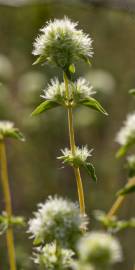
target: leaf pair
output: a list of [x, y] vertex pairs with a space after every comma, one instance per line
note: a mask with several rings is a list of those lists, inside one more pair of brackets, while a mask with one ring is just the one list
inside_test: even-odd
[[[32, 116], [35, 116], [44, 112], [53, 108], [55, 108], [61, 105], [57, 102], [52, 100], [47, 100], [43, 102], [32, 112]], [[85, 106], [100, 112], [106, 115], [108, 115], [107, 113], [101, 105], [96, 99], [89, 97], [91, 98], [84, 99], [82, 100], [77, 104]]]

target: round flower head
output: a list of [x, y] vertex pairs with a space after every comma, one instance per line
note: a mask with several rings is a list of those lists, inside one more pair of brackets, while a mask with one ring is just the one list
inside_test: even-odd
[[89, 35], [84, 34], [82, 30], [79, 30], [75, 27], [77, 27], [77, 23], [71, 22], [67, 17], [63, 17], [65, 18], [61, 20], [55, 19], [54, 21], [50, 21], [40, 30], [42, 34], [38, 36], [34, 44], [34, 47], [33, 54], [37, 56], [40, 56], [36, 62], [34, 63], [45, 62], [52, 63], [60, 67], [65, 70], [68, 70], [69, 66], [79, 59], [82, 59], [88, 62], [90, 57], [92, 57], [93, 54], [92, 49], [92, 41]]
[[117, 135], [116, 137], [116, 141], [121, 145], [125, 145], [129, 144], [133, 142], [135, 142], [135, 112], [132, 114], [128, 115], [123, 127], [121, 129]]
[[29, 221], [29, 233], [31, 233], [35, 244], [52, 242], [54, 239], [64, 247], [66, 247], [70, 248], [74, 247], [76, 242], [81, 235], [82, 233], [82, 227], [86, 228], [87, 220], [86, 216], [82, 215], [80, 215], [79, 209], [78, 205], [70, 201], [55, 197], [54, 198], [50, 197], [49, 197], [45, 204], [39, 204], [39, 208], [37, 212], [35, 213], [35, 217]]
[[78, 147], [76, 147], [75, 152], [75, 154], [73, 155], [71, 150], [67, 148], [66, 147], [63, 151], [62, 149], [63, 156], [61, 157], [59, 157], [59, 159], [63, 159], [66, 164], [66, 162], [68, 163], [72, 163], [70, 164], [75, 165], [77, 166], [86, 162], [87, 158], [92, 156], [91, 154], [93, 150], [93, 149], [90, 150], [89, 151], [87, 146], [82, 146], [82, 148]]
[[[69, 98], [70, 102], [72, 99], [72, 104], [74, 105], [78, 102], [83, 99], [88, 98], [93, 94], [95, 93], [89, 83], [83, 78], [79, 78], [78, 80], [73, 83], [70, 82], [69, 85]], [[44, 95], [42, 95], [40, 96], [47, 100], [51, 100], [60, 103], [58, 104], [66, 105], [67, 101], [65, 86], [64, 82], [60, 83], [58, 79], [56, 77], [53, 81], [52, 79], [51, 82], [48, 86], [48, 88], [44, 90]]]
[[8, 137], [15, 138], [20, 140], [24, 140], [24, 137], [23, 136], [18, 129], [14, 127], [14, 123], [13, 123], [9, 121], [0, 121], [0, 140], [2, 140], [6, 137]]
[[54, 243], [47, 244], [42, 248], [37, 248], [37, 252], [35, 253], [34, 254], [34, 262], [38, 264], [46, 270], [54, 270], [69, 269], [69, 268], [72, 264], [73, 260], [72, 258], [74, 254], [75, 253], [71, 250], [67, 249], [63, 249], [57, 246], [56, 242], [52, 242]]
[[87, 146], [81, 147], [83, 148], [76, 147], [74, 155], [70, 149], [66, 148], [63, 150], [62, 151], [63, 156], [58, 157], [58, 159], [62, 160], [64, 164], [68, 164], [69, 165], [77, 168], [79, 167], [83, 167], [95, 182], [97, 181], [97, 176], [96, 178], [95, 170], [93, 164], [87, 161], [88, 157], [89, 157], [93, 156], [91, 154], [93, 150], [94, 149], [88, 150]]
[[107, 269], [104, 267], [106, 267], [114, 263], [121, 261], [122, 257], [122, 254], [120, 245], [118, 241], [112, 236], [106, 233], [102, 232], [91, 232], [93, 233], [86, 234], [80, 241], [78, 245], [78, 249], [81, 262], [91, 263], [94, 267], [99, 267], [99, 269]]

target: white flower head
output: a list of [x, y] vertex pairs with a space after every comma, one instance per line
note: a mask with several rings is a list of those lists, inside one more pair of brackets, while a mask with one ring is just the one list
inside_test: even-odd
[[14, 127], [14, 123], [9, 121], [7, 121], [3, 120], [5, 121], [0, 121], [0, 133], [6, 134], [4, 133], [11, 131]]
[[88, 81], [84, 78], [79, 78], [75, 83], [76, 90], [75, 93], [77, 97], [78, 95], [79, 99], [83, 99], [88, 98], [92, 95], [95, 94], [95, 91], [93, 91], [93, 88]]
[[70, 149], [66, 148], [63, 150], [62, 151], [63, 155], [65, 158], [69, 158], [72, 162], [72, 158], [73, 160], [75, 159], [79, 161], [77, 162], [84, 163], [87, 159], [87, 158], [92, 156], [92, 154], [91, 154], [93, 150], [94, 149], [88, 150], [87, 144], [86, 146], [82, 146], [80, 149], [80, 147], [76, 147], [75, 152], [75, 154], [72, 154], [72, 151]]
[[41, 31], [41, 35], [39, 35], [34, 43], [34, 47], [33, 54], [41, 57], [41, 61], [43, 62], [47, 62], [52, 63], [66, 70], [69, 66], [79, 59], [84, 59], [82, 60], [88, 61], [90, 57], [92, 57], [93, 54], [92, 49], [92, 40], [89, 36], [89, 35], [83, 33], [83, 31], [76, 28], [78, 24], [73, 22], [66, 17], [63, 17], [65, 18], [60, 20], [56, 19], [54, 21], [50, 21], [39, 31]]
[[39, 204], [37, 213], [34, 213], [34, 218], [29, 221], [29, 232], [32, 236], [34, 239], [35, 244], [42, 243], [49, 243], [55, 240], [59, 243], [64, 247], [66, 247], [70, 248], [75, 245], [77, 239], [81, 236], [82, 232], [81, 226], [82, 227], [86, 227], [87, 223], [87, 217], [83, 215], [80, 215], [78, 204], [72, 202], [55, 196], [54, 198], [50, 197], [48, 199], [44, 204]]
[[10, 137], [20, 140], [24, 141], [24, 138], [22, 134], [18, 129], [14, 127], [14, 123], [13, 122], [2, 120], [4, 121], [0, 121], [0, 140], [2, 140], [6, 137]]
[[89, 151], [87, 146], [82, 146], [82, 148], [78, 147], [75, 148], [75, 152], [73, 153], [70, 149], [66, 148], [63, 150], [61, 150], [63, 156], [58, 157], [58, 159], [62, 160], [64, 164], [68, 164], [69, 165], [77, 168], [79, 167], [83, 167], [95, 182], [97, 181], [96, 172], [95, 174], [95, 169], [92, 163], [90, 163], [87, 159], [92, 156], [91, 154], [93, 150], [93, 149], [90, 150]]
[[105, 267], [120, 261], [122, 260], [122, 253], [120, 245], [117, 239], [112, 236], [109, 234], [102, 232], [92, 232], [87, 234], [80, 240], [78, 244], [78, 248], [80, 259], [82, 262], [91, 263], [93, 266], [98, 267]]
[[135, 141], [135, 112], [133, 113], [128, 115], [126, 121], [125, 120], [124, 125], [118, 133], [116, 137], [116, 141], [121, 145], [123, 146], [129, 144], [134, 141]]
[[65, 88], [64, 83], [60, 83], [58, 79], [59, 78], [55, 78], [54, 80], [53, 78], [47, 88], [48, 89], [43, 90], [44, 93], [45, 94], [40, 96], [44, 98], [47, 100], [52, 100], [56, 101], [60, 103], [64, 103], [64, 101], [66, 97]]
[[65, 105], [67, 104], [67, 100], [72, 101], [72, 105], [76, 105], [80, 100], [88, 98], [95, 93], [92, 89], [92, 86], [90, 86], [89, 82], [84, 79], [85, 78], [80, 78], [76, 81], [73, 83], [74, 82], [69, 82], [68, 89], [69, 93], [69, 97], [67, 99], [66, 93], [65, 85], [64, 82], [60, 83], [58, 78], [52, 79], [50, 83], [47, 88], [48, 89], [43, 90], [44, 94], [40, 96], [47, 100], [51, 100], [63, 105]]
[[34, 262], [38, 264], [44, 268], [46, 270], [53, 270], [57, 269], [58, 270], [65, 269], [69, 269], [69, 268], [72, 264], [73, 260], [72, 258], [74, 254], [74, 253], [72, 250], [68, 249], [64, 249], [59, 247], [56, 243], [57, 242], [53, 242], [49, 244], [47, 244], [41, 248], [37, 248], [37, 252], [34, 253]]

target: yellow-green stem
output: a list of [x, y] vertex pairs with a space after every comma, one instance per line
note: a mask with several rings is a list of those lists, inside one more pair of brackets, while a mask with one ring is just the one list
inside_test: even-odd
[[[81, 214], [85, 214], [85, 208], [84, 195], [82, 181], [80, 173], [80, 169], [75, 167], [74, 166], [74, 171], [77, 185], [78, 195], [79, 199], [80, 209]], [[75, 150], [76, 146], [75, 145], [74, 131], [73, 124], [73, 117], [72, 108], [69, 103], [68, 106], [68, 122], [69, 132], [70, 146], [72, 154], [73, 155], [75, 155]], [[65, 87], [67, 99], [69, 98], [68, 81], [68, 79], [65, 73], [64, 72], [64, 77]]]
[[[111, 208], [107, 215], [109, 217], [111, 217], [115, 215], [118, 210], [121, 206], [126, 196], [124, 195], [122, 195], [118, 197]], [[126, 185], [130, 185], [129, 186], [133, 184], [135, 184], [135, 177], [132, 177], [134, 178], [130, 178], [128, 181], [128, 184]]]
[[[7, 168], [6, 152], [5, 147], [4, 141], [0, 141], [0, 155], [1, 173], [1, 178], [3, 191], [5, 204], [5, 210], [8, 216], [11, 217], [12, 213], [12, 208], [10, 191], [9, 184]], [[10, 269], [11, 270], [16, 270], [15, 254], [14, 241], [13, 231], [12, 228], [8, 228], [6, 232], [6, 237], [8, 254]]]
[[123, 202], [124, 198], [124, 196], [119, 196], [114, 203], [107, 215], [109, 217], [111, 217], [115, 215], [118, 209], [119, 209]]

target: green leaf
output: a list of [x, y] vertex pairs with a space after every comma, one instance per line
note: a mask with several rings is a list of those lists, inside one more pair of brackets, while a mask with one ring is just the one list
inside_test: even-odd
[[18, 129], [14, 129], [13, 131], [6, 134], [6, 137], [10, 137], [21, 141], [25, 141], [25, 137], [24, 136]]
[[73, 64], [72, 63], [69, 67], [69, 71], [72, 73], [75, 73], [75, 65]]
[[38, 57], [37, 60], [31, 65], [36, 65], [37, 64], [46, 62], [46, 57], [42, 55]]
[[34, 116], [39, 114], [48, 110], [56, 107], [60, 105], [56, 102], [49, 100], [51, 101], [48, 100], [43, 102], [32, 112], [32, 114], [30, 115]]
[[116, 158], [120, 158], [124, 156], [126, 153], [128, 149], [127, 145], [123, 146], [118, 150], [116, 154]]
[[33, 242], [34, 245], [36, 246], [41, 244], [42, 242], [41, 236], [40, 238], [39, 236], [35, 238]]
[[119, 191], [118, 190], [117, 196], [121, 196], [129, 194], [135, 192], [135, 183], [131, 185], [127, 184], [124, 188]]
[[93, 98], [86, 98], [88, 99], [84, 99], [79, 102], [79, 104], [80, 104], [93, 109], [102, 113], [106, 115], [108, 115], [108, 114], [97, 100]]
[[87, 164], [84, 164], [84, 168], [88, 171], [87, 172], [92, 178], [94, 182], [97, 182], [97, 177], [95, 173], [95, 169], [93, 165], [94, 164], [89, 163], [85, 163]]
[[135, 89], [130, 89], [129, 92], [129, 94], [134, 95], [135, 95]]
[[118, 158], [122, 157], [127, 153], [128, 149], [134, 145], [135, 143], [135, 138], [131, 138], [127, 143], [128, 144], [126, 144], [121, 147], [120, 148], [116, 154], [116, 158]]

